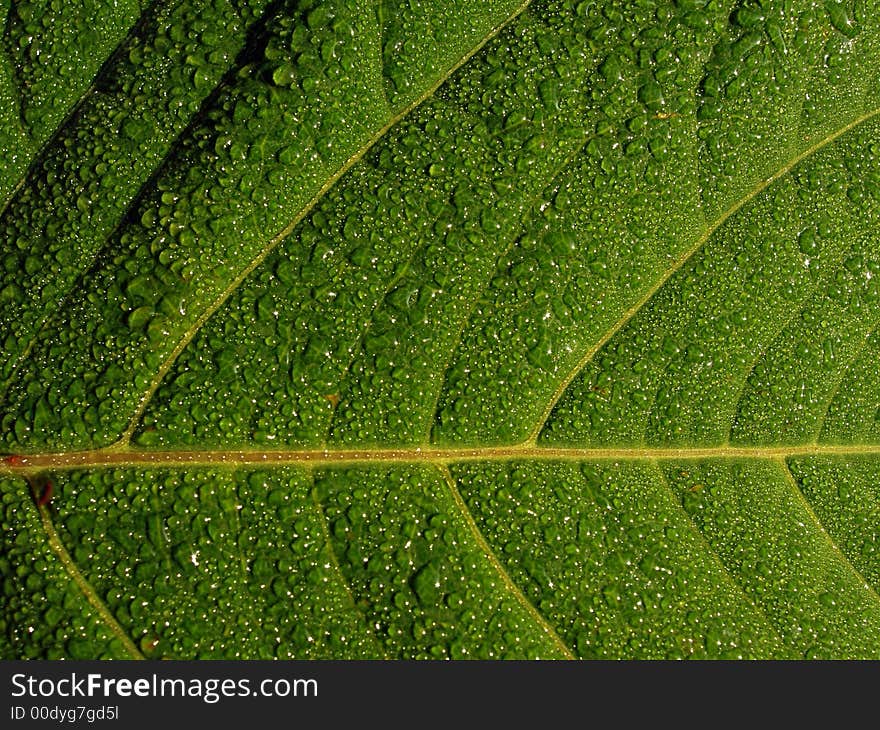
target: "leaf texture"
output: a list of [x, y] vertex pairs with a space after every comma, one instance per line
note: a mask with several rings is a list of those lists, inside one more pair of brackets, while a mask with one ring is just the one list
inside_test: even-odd
[[8, 2], [0, 61], [0, 228], [2, 239], [0, 402], [3, 609], [0, 656], [11, 657], [326, 658], [877, 658], [880, 653], [880, 560], [877, 553], [880, 410], [877, 322], [880, 312], [880, 14], [871, 2], [425, 2], [190, 2], [96, 5], [108, 31], [95, 37], [71, 34], [83, 9]]

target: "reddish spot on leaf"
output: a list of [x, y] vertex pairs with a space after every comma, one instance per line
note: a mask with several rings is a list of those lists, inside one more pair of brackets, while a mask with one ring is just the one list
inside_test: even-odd
[[52, 497], [53, 489], [53, 485], [51, 481], [46, 481], [42, 489], [37, 502], [38, 506], [43, 506], [47, 505], [50, 501]]

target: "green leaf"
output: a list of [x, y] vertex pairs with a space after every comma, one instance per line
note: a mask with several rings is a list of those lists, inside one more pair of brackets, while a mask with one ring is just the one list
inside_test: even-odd
[[[0, 339], [0, 495], [3, 501], [0, 657], [313, 658], [689, 657], [878, 658], [880, 643], [880, 339], [880, 9], [870, 2], [538, 2], [160, 1], [144, 4], [7, 3], [0, 53]], [[98, 31], [79, 34], [84, 11]]]

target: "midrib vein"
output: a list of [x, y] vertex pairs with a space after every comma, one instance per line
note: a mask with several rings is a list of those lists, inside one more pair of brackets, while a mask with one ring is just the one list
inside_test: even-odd
[[770, 176], [761, 180], [727, 208], [705, 228], [703, 232], [690, 247], [676, 257], [655, 283], [638, 298], [584, 354], [568, 372], [557, 387], [529, 436], [529, 442], [535, 442], [548, 420], [554, 408], [569, 386], [611, 338], [632, 320], [674, 274], [680, 270], [709, 240], [728, 219], [772, 184], [787, 174], [802, 161], [814, 154], [849, 131], [880, 114], [880, 106], [865, 113], [816, 142], [791, 159]]
[[396, 463], [420, 463], [443, 464], [470, 461], [538, 460], [548, 461], [633, 460], [658, 460], [665, 461], [715, 459], [744, 459], [775, 460], [801, 456], [880, 456], [880, 444], [828, 445], [807, 444], [787, 446], [727, 446], [679, 448], [642, 446], [611, 448], [551, 447], [528, 445], [472, 447], [421, 447], [362, 449], [221, 450], [179, 450], [155, 451], [121, 448], [19, 455], [0, 461], [0, 473], [23, 473], [44, 470], [68, 470], [118, 466], [136, 467], [294, 465], [313, 467], [336, 465]]

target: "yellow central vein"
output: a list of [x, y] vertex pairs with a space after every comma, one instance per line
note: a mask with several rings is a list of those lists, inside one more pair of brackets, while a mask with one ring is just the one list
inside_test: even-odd
[[56, 555], [73, 581], [78, 587], [88, 602], [96, 611], [110, 631], [122, 644], [127, 654], [134, 659], [141, 659], [145, 658], [112, 614], [91, 585], [79, 570], [63, 544], [55, 529], [47, 510], [45, 506], [38, 506], [38, 512], [51, 549]]
[[483, 447], [451, 447], [447, 448], [417, 447], [378, 449], [300, 449], [264, 451], [256, 450], [186, 450], [152, 451], [113, 447], [98, 450], [19, 455], [0, 461], [0, 473], [26, 473], [44, 470], [67, 470], [113, 466], [146, 467], [203, 466], [260, 466], [299, 465], [309, 467], [380, 463], [418, 463], [445, 464], [470, 461], [499, 461], [519, 459], [564, 461], [617, 460], [778, 459], [799, 456], [880, 456], [880, 444], [834, 445], [805, 444], [790, 446], [728, 446], [680, 448], [668, 447], [583, 448], [571, 447], [550, 447], [527, 445]]
[[532, 618], [546, 636], [567, 659], [577, 659], [552, 626], [538, 611], [513, 581], [504, 567], [500, 562], [481, 532], [456, 486], [455, 480], [446, 465], [437, 467], [442, 474], [450, 495], [478, 546], [493, 567], [507, 590], [521, 606]]
[[586, 352], [562, 380], [556, 389], [529, 436], [528, 441], [534, 443], [549, 417], [553, 409], [570, 384], [609, 340], [626, 325], [677, 271], [701, 249], [712, 236], [729, 218], [773, 183], [785, 175], [802, 161], [837, 139], [844, 134], [880, 113], [880, 107], [862, 115], [820, 140], [797, 155], [769, 177], [760, 181], [743, 196], [728, 207], [717, 219], [712, 222], [690, 247], [677, 257], [658, 280], [617, 319], [614, 323]]
[[442, 74], [418, 97], [396, 114], [339, 167], [285, 227], [271, 239], [255, 257], [229, 284], [213, 302], [209, 304], [192, 325], [186, 330], [162, 364], [138, 402], [128, 426], [118, 444], [128, 443], [155, 391], [180, 354], [199, 330], [239, 286], [244, 280], [269, 254], [282, 240], [286, 238], [348, 170], [357, 162], [400, 121], [434, 94], [451, 76], [528, 7], [532, 0], [525, 0], [507, 17], [484, 36], [473, 48]]

